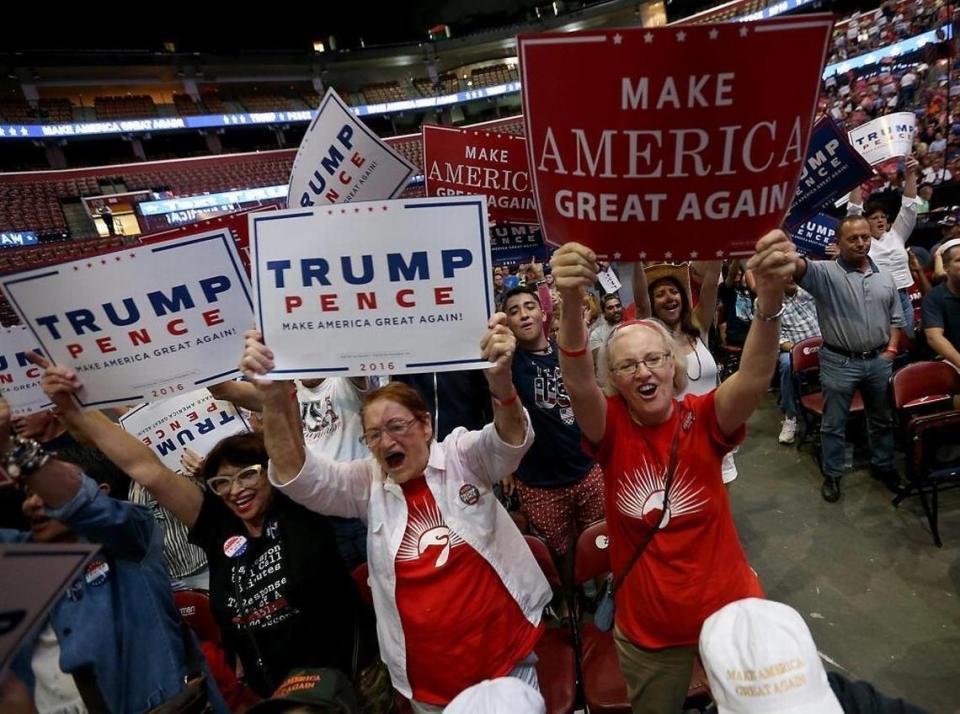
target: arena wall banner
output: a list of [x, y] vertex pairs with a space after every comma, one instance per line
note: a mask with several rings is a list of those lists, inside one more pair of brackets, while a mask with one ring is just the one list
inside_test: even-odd
[[229, 436], [250, 432], [249, 425], [234, 405], [228, 402], [215, 400], [206, 388], [178, 395], [166, 400], [139, 405], [119, 418], [120, 426], [153, 449], [165, 466], [176, 472], [181, 472], [180, 459], [187, 446], [204, 457], [221, 440]]
[[22, 321], [54, 364], [74, 368], [83, 385], [76, 398], [83, 409], [135, 404], [171, 397], [238, 376], [237, 361], [242, 351], [243, 333], [252, 322], [252, 302], [247, 278], [230, 233], [223, 229], [205, 234], [178, 239], [0, 277], [0, 286]]
[[24, 325], [17, 325], [0, 329], [0, 393], [7, 402], [13, 417], [25, 416], [45, 409], [51, 406], [40, 385], [42, 370], [28, 361], [26, 355], [30, 352], [38, 352], [42, 354], [37, 341]]
[[813, 216], [794, 227], [791, 231], [791, 237], [796, 246], [799, 254], [822, 258], [827, 256], [826, 247], [830, 244], [836, 242], [836, 235], [839, 221], [831, 216], [821, 213]]
[[486, 199], [465, 196], [373, 202], [311, 210], [290, 209], [269, 215], [251, 215], [251, 249], [257, 325], [275, 356], [274, 378], [372, 375], [470, 369], [490, 366], [480, 358], [479, 340], [492, 313], [493, 291]]
[[326, 92], [315, 117], [309, 126], [293, 162], [287, 198], [287, 206], [304, 208], [369, 200], [380, 200], [398, 196], [417, 169], [379, 138], [359, 120], [332, 88]]
[[794, 228], [816, 212], [826, 203], [841, 194], [845, 194], [873, 175], [873, 169], [848, 142], [845, 136], [829, 117], [823, 117], [814, 127], [809, 147], [792, 205], [784, 223], [789, 228]]
[[872, 167], [894, 157], [903, 157], [911, 155], [913, 140], [916, 129], [916, 116], [910, 112], [899, 112], [877, 118], [850, 131], [848, 135], [851, 144]]
[[428, 196], [486, 195], [490, 219], [496, 223], [535, 224], [539, 222], [530, 185], [525, 138], [517, 135], [430, 125], [422, 126], [425, 191]]
[[[585, 242], [602, 257], [613, 260], [710, 258], [751, 253], [757, 238], [780, 225], [790, 205], [806, 155], [833, 20], [831, 15], [816, 14], [755, 22], [525, 34], [518, 36], [524, 117], [531, 175], [545, 239], [556, 246], [571, 241]], [[770, 72], [770, 61], [790, 56], [789, 72]]]

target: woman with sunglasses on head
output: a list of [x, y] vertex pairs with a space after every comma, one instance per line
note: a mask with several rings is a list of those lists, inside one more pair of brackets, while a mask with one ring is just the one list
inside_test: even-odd
[[[722, 265], [720, 261], [702, 261], [689, 264], [656, 264], [634, 271], [634, 298], [637, 305], [636, 318], [654, 317], [664, 324], [679, 344], [685, 359], [686, 387], [677, 395], [680, 399], [687, 394], [702, 395], [714, 390], [719, 382], [719, 366], [708, 348], [708, 335], [715, 319], [720, 275]], [[732, 451], [724, 456], [722, 465], [723, 483], [729, 483], [738, 477]], [[692, 303], [690, 273], [700, 276], [700, 299], [695, 307]]]
[[364, 519], [368, 527], [368, 565], [381, 651], [395, 688], [410, 699], [415, 712], [440, 712], [461, 690], [487, 679], [513, 675], [536, 687], [533, 650], [542, 632], [541, 613], [551, 597], [551, 590], [519, 530], [495, 497], [492, 486], [514, 471], [534, 440], [528, 416], [520, 404], [510, 373], [516, 342], [503, 313], [495, 314], [481, 342], [482, 356], [495, 365], [484, 372], [494, 403], [494, 421], [477, 432], [458, 427], [439, 443], [433, 439], [433, 423], [421, 397], [407, 385], [396, 381], [365, 395], [361, 415], [364, 441], [371, 451], [371, 458], [337, 463], [305, 448], [289, 382], [268, 382], [261, 378], [274, 368], [273, 355], [256, 331], [247, 332], [242, 369], [262, 389], [265, 440], [270, 457], [270, 481], [292, 499], [320, 513]]
[[[227, 437], [208, 453], [199, 474], [207, 489], [165, 467], [150, 448], [97, 411], [81, 411], [70, 395], [81, 386], [74, 370], [61, 367], [48, 367], [42, 384], [69, 430], [95, 444], [113, 462], [154, 496], [157, 502], [190, 528], [190, 540], [205, 551], [210, 565], [210, 601], [228, 655], [240, 658], [245, 683], [262, 697], [268, 697], [294, 668], [336, 667], [355, 680], [359, 694], [374, 712], [388, 705], [390, 693], [382, 667], [378, 673], [373, 615], [360, 599], [354, 583], [339, 556], [332, 528], [324, 517], [301, 506], [277, 491], [266, 478], [267, 455], [262, 435], [253, 433]], [[379, 688], [371, 681], [379, 676], [384, 682]]]
[[795, 248], [782, 232], [774, 231], [761, 238], [749, 263], [757, 281], [758, 307], [744, 347], [740, 370], [715, 390], [678, 399], [687, 383], [685, 348], [660, 321], [648, 318], [620, 324], [599, 353], [600, 375], [606, 378], [605, 393], [597, 384], [585, 329], [577, 308], [596, 278], [596, 255], [582, 244], [568, 243], [555, 253], [551, 264], [565, 307], [559, 335], [560, 362], [572, 406], [586, 446], [603, 468], [616, 608], [614, 637], [634, 714], [676, 713], [682, 708], [695, 659], [700, 628], [705, 618], [732, 600], [763, 596], [757, 577], [748, 564], [737, 535], [721, 473], [721, 457], [745, 438], [744, 425], [764, 395], [776, 365], [784, 283], [794, 264]]

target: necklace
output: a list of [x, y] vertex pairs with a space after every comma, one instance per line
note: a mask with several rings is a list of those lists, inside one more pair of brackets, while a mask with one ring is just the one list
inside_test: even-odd
[[696, 376], [691, 375], [688, 368], [686, 369], [689, 382], [697, 382], [702, 376], [703, 367], [696, 344], [694, 344], [688, 336], [687, 340], [693, 347], [693, 355], [695, 356], [698, 368]]

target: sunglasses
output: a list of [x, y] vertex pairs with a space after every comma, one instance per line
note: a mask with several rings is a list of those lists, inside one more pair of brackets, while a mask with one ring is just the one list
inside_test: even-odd
[[220, 496], [226, 496], [230, 491], [235, 481], [242, 488], [249, 488], [255, 486], [261, 480], [263, 473], [263, 466], [259, 464], [248, 467], [231, 476], [216, 476], [211, 478], [206, 481], [208, 487], [215, 493]]

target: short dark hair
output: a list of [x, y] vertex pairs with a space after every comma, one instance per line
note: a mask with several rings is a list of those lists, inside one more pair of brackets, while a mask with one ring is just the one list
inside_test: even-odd
[[883, 213], [885, 217], [889, 220], [889, 214], [886, 205], [879, 201], [868, 201], [864, 207], [863, 214], [864, 218], [871, 216], [876, 213], [879, 212]]
[[605, 308], [607, 301], [614, 299], [618, 300], [622, 305], [622, 299], [618, 293], [607, 293], [602, 296], [601, 301], [601, 306]]
[[208, 454], [203, 464], [200, 475], [204, 481], [215, 476], [223, 463], [241, 467], [259, 464], [266, 467], [269, 459], [262, 434], [258, 432], [252, 432], [228, 437], [218, 442]]
[[517, 295], [524, 294], [532, 296], [540, 306], [540, 300], [539, 295], [536, 289], [527, 285], [522, 285], [509, 289], [502, 297], [501, 304], [505, 310], [508, 301], [513, 297]]
[[866, 215], [849, 215], [840, 220], [837, 226], [836, 233], [838, 239], [846, 226], [856, 222], [866, 222]]

